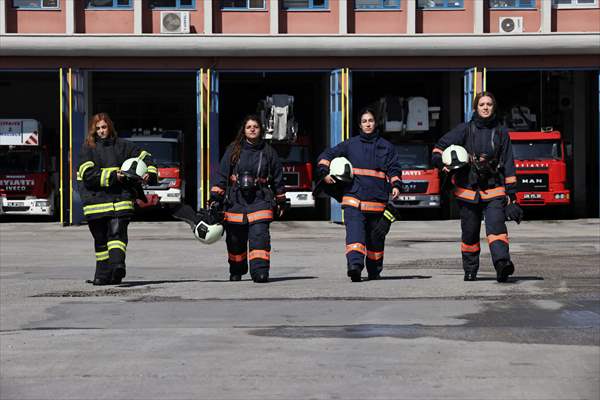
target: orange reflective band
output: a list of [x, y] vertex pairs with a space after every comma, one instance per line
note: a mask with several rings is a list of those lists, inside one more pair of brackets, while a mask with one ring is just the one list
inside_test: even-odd
[[361, 201], [360, 203], [360, 207], [361, 211], [370, 212], [383, 212], [385, 209], [386, 205], [385, 203], [375, 202]]
[[246, 260], [247, 256], [246, 252], [239, 254], [228, 253], [228, 258], [230, 261], [237, 262], [242, 262]]
[[357, 199], [353, 197], [348, 196], [344, 196], [342, 199], [342, 205], [345, 206], [350, 206], [358, 208], [360, 207], [360, 200]]
[[225, 193], [225, 190], [217, 186], [213, 186], [210, 191], [214, 193], [220, 194], [221, 195]]
[[225, 221], [242, 223], [244, 219], [244, 214], [242, 213], [237, 213], [225, 212], [224, 219]]
[[433, 149], [432, 153], [437, 153], [442, 154], [443, 152], [444, 151], [440, 149], [436, 147], [436, 148]]
[[347, 244], [346, 247], [346, 254], [350, 253], [350, 252], [354, 251], [364, 254], [362, 255], [366, 254], [366, 249], [364, 244], [360, 243], [353, 243], [351, 244]]
[[395, 176], [391, 178], [390, 183], [393, 184], [397, 181], [400, 181], [401, 179], [400, 177], [396, 176]]
[[357, 168], [353, 168], [353, 174], [356, 175], [366, 176], [375, 177], [381, 179], [386, 179], [386, 176], [384, 172], [370, 169]]
[[505, 184], [512, 184], [517, 182], [516, 176], [510, 176], [505, 178]]
[[501, 186], [498, 187], [486, 190], [482, 190], [480, 191], [480, 195], [482, 199], [488, 199], [496, 197], [504, 196], [506, 195], [505, 190], [505, 188]]
[[258, 259], [270, 260], [270, 253], [269, 251], [261, 250], [253, 250], [249, 252], [249, 260]]
[[472, 253], [479, 252], [480, 250], [480, 244], [479, 242], [475, 244], [472, 245], [466, 244], [463, 242], [461, 244], [461, 252], [467, 252]]
[[273, 218], [273, 211], [271, 210], [261, 210], [256, 212], [250, 213], [247, 214], [248, 222], [252, 223], [261, 220], [272, 220]]
[[508, 235], [506, 234], [501, 234], [497, 235], [491, 234], [487, 236], [488, 244], [490, 244], [495, 241], [499, 241], [498, 240], [505, 242], [507, 245], [509, 242]]
[[461, 198], [469, 200], [475, 200], [476, 194], [476, 192], [472, 190], [467, 189], [460, 187], [457, 186], [454, 191], [455, 196]]
[[366, 253], [367, 258], [372, 260], [377, 261], [383, 259], [384, 255], [384, 252], [382, 251], [376, 252], [378, 251], [373, 251], [367, 250], [367, 255]]
[[330, 161], [325, 159], [321, 159], [320, 161], [319, 159], [318, 165], [323, 165], [328, 166], [330, 165]]

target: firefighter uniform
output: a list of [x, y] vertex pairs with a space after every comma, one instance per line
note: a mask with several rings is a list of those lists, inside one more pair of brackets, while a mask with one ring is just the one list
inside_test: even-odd
[[508, 196], [514, 201], [516, 197], [516, 175], [510, 138], [507, 129], [499, 125], [494, 117], [485, 120], [475, 115], [470, 122], [461, 124], [447, 133], [438, 141], [433, 150], [432, 163], [440, 168], [443, 167], [441, 155], [444, 149], [453, 144], [464, 146], [471, 160], [469, 166], [458, 170], [452, 178], [454, 185], [453, 193], [458, 202], [460, 212], [462, 235], [461, 249], [465, 279], [469, 273], [475, 275], [479, 268], [480, 242], [480, 230], [482, 217], [485, 221], [486, 233], [494, 266], [498, 272], [502, 263], [511, 263], [509, 252], [509, 241], [505, 219], [505, 208]]
[[321, 175], [329, 174], [330, 161], [337, 157], [346, 157], [352, 165], [353, 181], [347, 186], [342, 199], [342, 207], [344, 214], [344, 221], [346, 228], [346, 254], [349, 276], [355, 271], [360, 272], [366, 266], [370, 279], [377, 279], [382, 270], [384, 254], [384, 243], [385, 239], [373, 234], [373, 228], [379, 222], [386, 207], [392, 186], [400, 188], [401, 184], [401, 168], [397, 154], [392, 144], [375, 133], [369, 134], [361, 133], [323, 152], [319, 157], [318, 166]]
[[[273, 211], [276, 205], [283, 205], [286, 200], [283, 179], [283, 170], [282, 165], [274, 149], [268, 144], [262, 140], [255, 144], [243, 140], [242, 146], [238, 162], [233, 166], [231, 162], [232, 144], [228, 147], [221, 161], [218, 177], [215, 185], [211, 189], [211, 200], [224, 204], [224, 221], [231, 277], [247, 274], [249, 262], [250, 273], [253, 280], [257, 280], [259, 276], [268, 277], [271, 250], [269, 226], [273, 218]], [[243, 173], [251, 174], [255, 182], [255, 187], [241, 190], [238, 180]]]
[[147, 165], [151, 181], [155, 181], [157, 177], [157, 170], [150, 153], [140, 149], [133, 143], [116, 137], [97, 139], [95, 149], [84, 144], [80, 154], [80, 162], [78, 167], [77, 176], [79, 191], [83, 204], [83, 212], [94, 240], [94, 244], [96, 259], [96, 270], [94, 280], [96, 284], [120, 283], [121, 279], [125, 276], [125, 258], [128, 241], [127, 234], [127, 229], [129, 221], [134, 209], [135, 192], [122, 183], [117, 178], [117, 172], [126, 159], [136, 157], [144, 161]]

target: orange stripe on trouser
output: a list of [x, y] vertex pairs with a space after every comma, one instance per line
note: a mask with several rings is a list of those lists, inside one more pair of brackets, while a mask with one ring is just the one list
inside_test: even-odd
[[481, 198], [486, 200], [492, 198], [506, 195], [504, 187], [497, 187], [495, 188], [490, 189], [483, 191], [485, 190], [481, 190], [480, 193]]
[[261, 220], [272, 220], [273, 218], [273, 214], [272, 210], [262, 210], [260, 211], [259, 211], [247, 214], [248, 221], [251, 223], [254, 222]]
[[381, 179], [386, 179], [386, 176], [384, 172], [370, 169], [358, 168], [353, 168], [352, 170], [354, 175], [357, 175], [375, 177]]
[[499, 240], [504, 242], [507, 244], [509, 244], [508, 234], [501, 234], [497, 235], [491, 234], [489, 235], [487, 235], [488, 244], [490, 244], [494, 242]]
[[243, 252], [245, 253], [238, 254], [228, 253], [228, 257], [229, 261], [236, 262], [241, 262], [245, 261], [247, 257], [247, 253]]
[[232, 222], [237, 222], [242, 223], [244, 218], [244, 214], [242, 213], [237, 213], [225, 212], [224, 219], [225, 221]]
[[383, 212], [386, 206], [385, 203], [365, 201], [361, 201], [353, 197], [349, 196], [344, 196], [342, 199], [342, 206], [349, 206], [353, 207], [358, 208], [362, 211], [373, 212]]
[[367, 250], [367, 255], [366, 253], [367, 258], [372, 260], [377, 261], [383, 259], [384, 255], [384, 252], [382, 251], [373, 251]]
[[363, 255], [366, 254], [366, 248], [364, 244], [360, 243], [352, 243], [346, 245], [346, 249], [345, 253], [348, 254], [349, 252], [356, 251], [363, 254]]
[[269, 251], [261, 250], [253, 250], [249, 252], [249, 260], [259, 259], [270, 260], [270, 253]]
[[350, 206], [358, 208], [360, 207], [360, 200], [357, 199], [353, 197], [348, 196], [344, 196], [342, 199], [342, 205], [345, 206]]
[[469, 253], [479, 252], [480, 250], [480, 243], [477, 243], [472, 245], [466, 244], [464, 242], [462, 243], [461, 244], [461, 252], [471, 252]]

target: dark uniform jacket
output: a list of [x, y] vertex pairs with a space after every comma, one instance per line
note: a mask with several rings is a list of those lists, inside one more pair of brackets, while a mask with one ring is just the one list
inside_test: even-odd
[[380, 137], [377, 133], [367, 134], [361, 132], [360, 134], [340, 143], [334, 147], [326, 150], [319, 156], [318, 167], [322, 175], [329, 174], [329, 166], [332, 159], [339, 157], [346, 157], [352, 165], [354, 178], [351, 184], [347, 185], [342, 201], [342, 207], [355, 207], [364, 212], [383, 212], [388, 201], [391, 186], [401, 188], [401, 167], [398, 156], [394, 147], [389, 141]]
[[[283, 170], [282, 165], [274, 149], [268, 144], [262, 140], [255, 144], [250, 143], [244, 139], [239, 159], [236, 165], [231, 165], [231, 155], [234, 145], [228, 147], [221, 161], [218, 176], [215, 184], [211, 189], [211, 197], [216, 200], [225, 196], [224, 207], [224, 220], [229, 223], [241, 224], [273, 221], [273, 209], [276, 203], [284, 203], [286, 198], [283, 180]], [[256, 180], [256, 189], [244, 192], [239, 188], [238, 179], [244, 172], [250, 173]]]
[[97, 139], [95, 148], [91, 148], [84, 144], [80, 153], [80, 162], [78, 167], [77, 176], [79, 191], [83, 204], [84, 217], [89, 220], [105, 217], [126, 216], [132, 214], [134, 209], [135, 192], [117, 180], [116, 174], [125, 160], [136, 157], [145, 162], [148, 167], [148, 172], [151, 176], [150, 180], [155, 180], [157, 175], [157, 169], [150, 153], [142, 150], [133, 143], [116, 137], [104, 139]]
[[432, 164], [442, 168], [441, 155], [444, 149], [453, 144], [465, 147], [471, 158], [478, 157], [482, 154], [486, 154], [492, 165], [497, 165], [493, 172], [488, 174], [478, 173], [472, 160], [469, 167], [459, 169], [452, 178], [455, 185], [454, 194], [458, 199], [468, 202], [475, 203], [509, 195], [514, 196], [516, 189], [516, 175], [511, 143], [508, 131], [505, 127], [501, 127], [494, 118], [487, 120], [475, 117], [470, 122], [460, 124], [440, 138], [433, 150], [432, 159]]

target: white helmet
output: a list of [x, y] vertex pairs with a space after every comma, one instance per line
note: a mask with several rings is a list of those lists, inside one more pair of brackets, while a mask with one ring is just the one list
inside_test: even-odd
[[121, 172], [128, 178], [135, 179], [139, 180], [146, 174], [148, 169], [146, 163], [138, 158], [129, 158], [122, 164], [121, 168]]
[[329, 167], [330, 171], [330, 175], [334, 178], [339, 181], [346, 182], [350, 182], [353, 178], [352, 165], [349, 160], [344, 157], [337, 157], [332, 160]]
[[460, 168], [468, 164], [469, 162], [469, 156], [465, 148], [461, 146], [457, 145], [451, 145], [445, 149], [442, 154], [442, 162], [448, 169], [452, 170]]
[[223, 235], [224, 230], [222, 224], [216, 224], [210, 225], [203, 221], [200, 221], [195, 227], [193, 231], [196, 239], [205, 244], [211, 244], [217, 242]]

